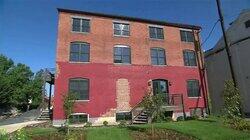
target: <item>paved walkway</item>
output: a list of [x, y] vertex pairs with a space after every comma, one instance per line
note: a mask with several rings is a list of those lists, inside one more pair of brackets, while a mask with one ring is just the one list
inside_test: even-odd
[[6, 125], [2, 125], [1, 124], [0, 129], [4, 129], [7, 133], [11, 133], [17, 130], [27, 126], [28, 125], [42, 123], [47, 122], [45, 121], [28, 121], [26, 122], [18, 123]]

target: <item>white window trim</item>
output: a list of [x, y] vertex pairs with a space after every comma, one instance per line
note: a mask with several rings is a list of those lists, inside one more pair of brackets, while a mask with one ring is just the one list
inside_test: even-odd
[[163, 28], [164, 30], [164, 26], [159, 25], [155, 25], [151, 24], [152, 25], [148, 25], [148, 29], [150, 27]]
[[127, 45], [123, 45], [119, 44], [114, 46], [115, 47], [120, 47], [125, 48], [129, 48], [131, 47]]
[[[131, 27], [130, 29], [130, 24], [127, 22], [117, 21], [113, 21], [113, 36], [118, 37], [129, 37], [131, 32], [130, 31]], [[114, 26], [115, 23], [122, 24], [128, 24], [129, 25], [129, 29], [128, 32], [129, 30], [129, 35], [118, 35], [114, 34], [115, 27]]]
[[[91, 18], [87, 17], [79, 16], [71, 16], [71, 32], [74, 33], [88, 34], [91, 32]], [[74, 31], [72, 30], [73, 22], [73, 18], [83, 19], [81, 20], [80, 21], [80, 31]], [[89, 32], [81, 32], [82, 26], [82, 20], [89, 20], [89, 23], [90, 27]]]
[[180, 31], [191, 31], [192, 32], [194, 30], [190, 29], [180, 28]]
[[89, 114], [87, 113], [82, 113], [76, 112], [78, 113], [73, 113], [70, 115], [87, 115], [87, 122], [89, 122]]

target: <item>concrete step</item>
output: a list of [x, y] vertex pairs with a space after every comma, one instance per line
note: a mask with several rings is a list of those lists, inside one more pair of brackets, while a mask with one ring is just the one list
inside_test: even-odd
[[146, 119], [142, 119], [136, 118], [135, 121], [140, 121], [147, 122], [148, 120]]
[[148, 122], [140, 121], [133, 121], [133, 124], [146, 124]]

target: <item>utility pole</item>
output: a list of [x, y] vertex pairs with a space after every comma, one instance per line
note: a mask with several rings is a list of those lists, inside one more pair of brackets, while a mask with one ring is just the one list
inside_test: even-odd
[[230, 51], [226, 35], [225, 30], [224, 24], [224, 20], [222, 14], [220, 3], [220, 0], [216, 0], [217, 4], [218, 12], [220, 20], [222, 30], [223, 34], [223, 35], [225, 46], [226, 51], [229, 63], [230, 69], [231, 74], [233, 82], [235, 87], [237, 87], [237, 85], [235, 77], [235, 73], [233, 68], [232, 59], [231, 51]]

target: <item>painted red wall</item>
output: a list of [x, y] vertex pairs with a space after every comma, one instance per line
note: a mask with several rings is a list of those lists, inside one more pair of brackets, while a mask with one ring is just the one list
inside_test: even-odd
[[143, 65], [145, 66], [132, 65], [126, 66], [128, 65], [100, 64], [74, 64], [63, 62], [58, 62], [58, 64], [60, 71], [59, 75], [56, 79], [55, 96], [54, 115], [54, 119], [64, 119], [63, 110], [63, 103], [61, 98], [68, 90], [68, 79], [78, 77], [86, 78], [90, 79], [89, 100], [88, 102], [77, 102], [76, 105], [75, 112], [86, 112], [90, 114], [90, 117], [96, 117], [100, 116], [105, 113], [112, 108], [116, 108], [116, 80], [120, 78], [125, 78], [129, 80], [130, 86], [130, 102], [131, 106], [136, 105], [142, 98], [145, 94], [148, 84], [149, 79], [164, 79], [169, 80], [170, 84], [169, 89], [170, 94], [175, 93], [180, 93], [184, 95], [185, 110], [188, 111], [188, 109], [193, 107], [197, 107], [197, 100], [199, 108], [204, 106], [203, 98], [187, 98], [186, 80], [191, 79], [195, 79], [199, 80], [199, 76], [197, 68], [182, 67], [174, 66], [151, 66]]

